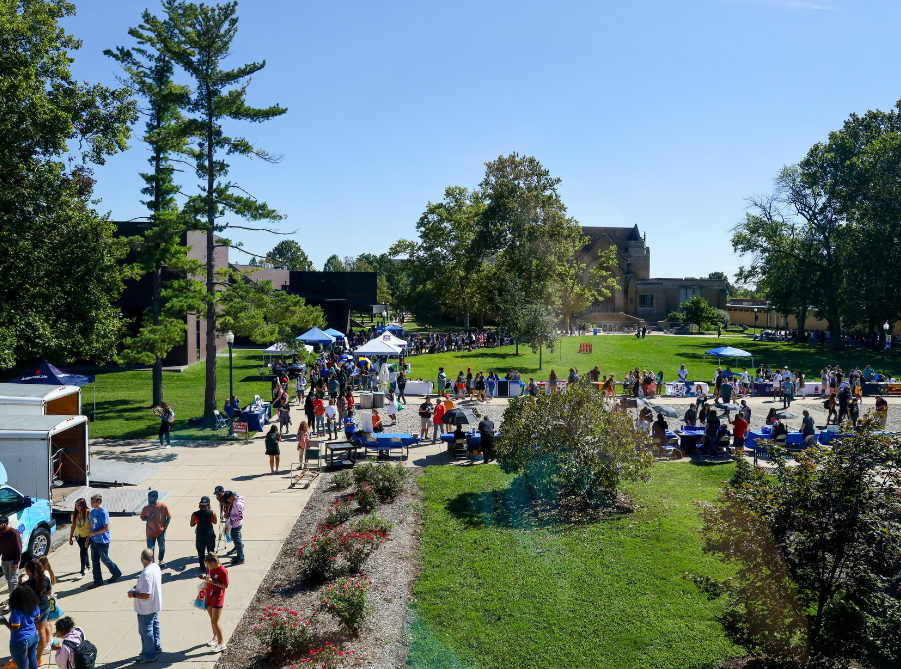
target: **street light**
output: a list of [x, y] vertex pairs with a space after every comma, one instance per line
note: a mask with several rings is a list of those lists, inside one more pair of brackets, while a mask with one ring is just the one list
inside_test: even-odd
[[[232, 402], [232, 398], [234, 397], [233, 388], [233, 374], [232, 355], [233, 345], [235, 337], [232, 331], [228, 331], [225, 336], [229, 351], [229, 395], [227, 403], [230, 406]], [[233, 418], [232, 423], [235, 422]]]
[[883, 324], [884, 335], [883, 356], [882, 372], [883, 370], [883, 377], [885, 377], [885, 352], [889, 345], [888, 332], [890, 327], [888, 322]]
[[757, 335], [756, 331], [758, 319], [758, 310], [756, 307], [753, 309], [754, 315], [754, 332], [755, 340]]

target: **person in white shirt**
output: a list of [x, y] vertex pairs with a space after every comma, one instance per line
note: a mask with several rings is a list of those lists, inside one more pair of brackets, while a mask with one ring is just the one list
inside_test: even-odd
[[743, 371], [740, 378], [740, 382], [742, 390], [742, 394], [747, 395], [749, 392], [750, 380], [750, 376], [747, 368], [743, 368]]
[[330, 399], [328, 405], [324, 409], [329, 439], [337, 439], [338, 426], [337, 419], [337, 410], [334, 399]]
[[162, 652], [161, 645], [159, 620], [158, 615], [162, 607], [161, 578], [161, 571], [158, 565], [153, 562], [153, 553], [149, 548], [141, 551], [141, 562], [144, 568], [139, 575], [136, 586], [128, 592], [128, 597], [134, 599], [134, 607], [138, 620], [138, 630], [141, 638], [142, 650], [135, 663], [150, 663], [156, 661], [156, 656]]
[[688, 373], [683, 363], [677, 373], [678, 378], [681, 383], [686, 383]]
[[778, 399], [778, 398], [781, 393], [781, 386], [782, 376], [778, 369], [772, 376], [773, 386], [773, 395], [774, 399]]

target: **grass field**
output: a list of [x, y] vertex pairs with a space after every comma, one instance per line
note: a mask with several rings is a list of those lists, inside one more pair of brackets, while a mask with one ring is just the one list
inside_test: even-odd
[[[474, 374], [480, 370], [487, 374], [492, 369], [502, 374], [516, 369], [526, 382], [529, 376], [546, 379], [552, 367], [564, 379], [570, 367], [575, 367], [581, 375], [598, 365], [602, 374], [615, 374], [621, 381], [626, 370], [636, 367], [658, 371], [663, 370], [667, 380], [674, 380], [680, 365], [684, 364], [689, 372], [689, 380], [711, 381], [717, 362], [709, 356], [704, 364], [704, 351], [721, 346], [730, 345], [752, 353], [755, 365], [768, 364], [775, 368], [787, 365], [817, 379], [824, 366], [838, 364], [844, 369], [871, 364], [874, 369], [881, 369], [882, 354], [870, 350], [860, 351], [848, 347], [836, 352], [825, 346], [754, 341], [750, 337], [738, 335], [718, 337], [692, 336], [680, 337], [653, 335], [641, 340], [625, 335], [600, 335], [577, 337], [563, 337], [561, 349], [553, 353], [544, 350], [542, 370], [538, 370], [538, 354], [533, 354], [527, 346], [520, 346], [518, 357], [514, 347], [475, 350], [471, 353], [449, 353], [415, 356], [409, 360], [412, 365], [411, 378], [436, 379], [439, 366], [451, 377], [471, 366]], [[901, 359], [894, 350], [887, 355], [887, 370], [901, 371]], [[592, 343], [592, 354], [578, 353], [580, 343]], [[731, 359], [722, 362], [734, 366], [735, 361]]]
[[693, 500], [713, 498], [718, 484], [732, 474], [732, 465], [701, 466], [675, 464], [655, 466], [651, 482], [629, 487], [642, 506], [634, 513], [603, 520], [564, 525], [544, 524], [532, 515], [522, 484], [496, 467], [430, 467], [419, 481], [424, 493], [424, 528], [421, 543], [422, 571], [414, 592], [412, 639], [409, 666], [415, 669], [472, 669], [588, 667], [603, 669], [662, 668], [713, 668], [719, 658], [742, 654], [726, 640], [714, 617], [720, 605], [708, 601], [682, 573], [698, 571], [718, 578], [728, 575], [724, 566], [702, 553]]

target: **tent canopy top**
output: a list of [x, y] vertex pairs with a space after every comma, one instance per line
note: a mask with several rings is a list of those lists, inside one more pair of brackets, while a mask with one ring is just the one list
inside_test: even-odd
[[329, 335], [337, 339], [343, 339], [346, 335], [332, 328], [324, 330], [325, 334]]
[[398, 347], [378, 339], [375, 339], [370, 341], [358, 348], [352, 353], [356, 356], [367, 355], [382, 355], [395, 356], [400, 355], [401, 351]]
[[88, 376], [68, 373], [64, 372], [48, 362], [46, 359], [42, 359], [36, 366], [33, 371], [11, 381], [17, 384], [66, 385], [83, 386], [94, 382], [96, 378], [92, 375]]
[[306, 344], [333, 344], [336, 338], [326, 333], [317, 327], [313, 327], [305, 333], [296, 338]]
[[705, 355], [711, 355], [717, 357], [747, 357], [752, 358], [754, 355], [746, 351], [728, 346], [724, 346], [718, 348], [712, 349], [705, 352]]

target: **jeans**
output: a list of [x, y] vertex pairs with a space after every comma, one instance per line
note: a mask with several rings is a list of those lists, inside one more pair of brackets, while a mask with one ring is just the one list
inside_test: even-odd
[[792, 399], [792, 395], [788, 393], [784, 393], [782, 397], [783, 403], [783, 408], [790, 406]]
[[325, 431], [326, 427], [325, 422], [325, 418], [324, 414], [322, 415], [316, 415], [316, 431], [317, 435], [322, 435]]
[[240, 561], [244, 560], [244, 552], [243, 543], [241, 537], [242, 527], [233, 527], [231, 530], [231, 535], [236, 551], [236, 560]]
[[147, 548], [155, 551], [155, 544], [158, 544], [159, 550], [158, 556], [156, 556], [157, 563], [164, 563], [165, 545], [165, 540], [166, 530], [165, 530], [157, 537], [147, 537]]
[[404, 393], [405, 385], [407, 384], [403, 383], [402, 384], [398, 384], [397, 388], [398, 396], [398, 400], [403, 402], [406, 403], [406, 399]]
[[75, 539], [78, 544], [80, 553], [80, 569], [81, 573], [86, 572], [90, 566], [88, 548], [89, 537], [80, 537], [76, 536]]
[[160, 628], [158, 616], [158, 613], [150, 614], [137, 614], [138, 622], [138, 630], [140, 635], [142, 648], [141, 655], [146, 658], [152, 660], [156, 659], [156, 655], [161, 652]]
[[195, 545], [198, 555], [199, 567], [204, 570], [205, 568], [204, 558], [207, 553], [212, 553], [215, 551], [216, 543], [216, 535], [203, 535], [197, 534], [195, 540]]
[[27, 640], [15, 643], [11, 642], [9, 647], [12, 658], [19, 669], [37, 669], [37, 647], [39, 640], [39, 636], [36, 632]]
[[18, 571], [19, 562], [7, 561], [2, 561], [0, 564], [2, 567], [3, 576], [8, 586], [9, 594], [17, 587]]
[[93, 568], [93, 582], [99, 585], [102, 584], [101, 561], [106, 565], [110, 572], [112, 577], [117, 578], [121, 576], [121, 571], [111, 560], [108, 555], [109, 547], [110, 543], [100, 543], [91, 541], [91, 557]]
[[442, 423], [433, 423], [433, 430], [432, 441], [434, 442], [438, 440], [439, 436], [442, 432]]
[[160, 444], [162, 447], [164, 438], [167, 444], [171, 444], [169, 432], [170, 424], [168, 421], [161, 421], [159, 432], [159, 438]]
[[490, 399], [491, 398], [497, 397], [496, 392], [496, 385], [488, 385], [486, 386], [487, 390], [487, 395]]

